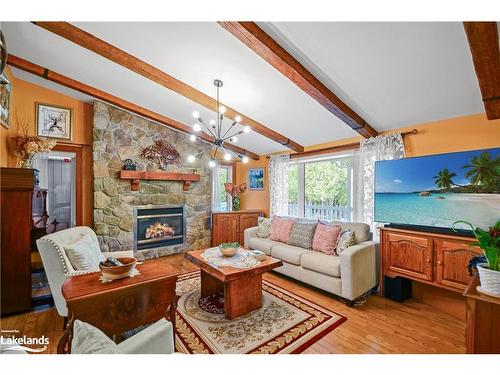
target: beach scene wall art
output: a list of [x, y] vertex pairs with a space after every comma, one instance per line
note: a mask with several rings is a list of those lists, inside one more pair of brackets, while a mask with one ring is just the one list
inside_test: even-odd
[[[451, 228], [453, 222], [457, 220], [469, 221], [475, 226], [486, 228], [495, 224], [500, 218], [500, 148], [495, 148], [402, 159], [376, 162], [375, 169], [375, 221], [384, 223]], [[470, 229], [459, 225], [458, 229]]]

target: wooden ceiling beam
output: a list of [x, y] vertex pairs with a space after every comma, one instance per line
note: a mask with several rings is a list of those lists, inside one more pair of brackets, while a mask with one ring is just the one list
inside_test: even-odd
[[[45, 29], [74, 43], [114, 62], [179, 94], [213, 111], [218, 112], [216, 100], [211, 97], [138, 58], [100, 39], [93, 35], [66, 22], [32, 22], [40, 27]], [[226, 108], [226, 116], [233, 119], [238, 115], [242, 117], [242, 123], [251, 127], [253, 131], [281, 144], [295, 151], [300, 152], [304, 150], [303, 146], [292, 140], [228, 106], [224, 105]]]
[[500, 53], [498, 29], [496, 22], [464, 22], [464, 28], [468, 41], [475, 69], [479, 84], [486, 113], [489, 120], [500, 119]]
[[364, 137], [367, 138], [378, 135], [377, 131], [370, 126], [365, 120], [349, 107], [290, 54], [265, 32], [253, 22], [218, 22], [221, 26], [235, 36], [247, 46], [275, 68], [330, 112], [341, 120], [354, 130]]
[[[193, 134], [191, 127], [168, 117], [152, 111], [131, 102], [125, 100], [93, 87], [33, 63], [11, 54], [8, 55], [7, 63], [11, 66], [38, 76], [61, 85], [103, 101], [153, 121], [169, 127], [187, 134]], [[235, 145], [231, 144], [224, 144], [225, 147], [239, 154], [244, 155], [255, 160], [259, 160], [259, 155]], [[204, 141], [209, 142], [213, 142], [213, 137], [205, 133], [199, 136]]]

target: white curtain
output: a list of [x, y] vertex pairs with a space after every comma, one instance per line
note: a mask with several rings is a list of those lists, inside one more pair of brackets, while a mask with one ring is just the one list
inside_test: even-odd
[[270, 157], [269, 170], [270, 201], [270, 215], [278, 215], [283, 216], [288, 215], [288, 202], [289, 186], [288, 182], [289, 170], [289, 155], [278, 155]]
[[378, 235], [375, 227], [374, 218], [374, 201], [375, 179], [375, 162], [381, 160], [386, 160], [399, 159], [405, 157], [404, 143], [401, 133], [387, 135], [369, 138], [360, 142], [358, 166], [358, 189], [357, 220], [370, 225], [375, 239]]
[[217, 163], [216, 167], [212, 168], [211, 168], [210, 172], [211, 176], [211, 183], [212, 187], [211, 196], [211, 201], [212, 211], [218, 211], [218, 207], [219, 185], [219, 177], [218, 170], [219, 164]]

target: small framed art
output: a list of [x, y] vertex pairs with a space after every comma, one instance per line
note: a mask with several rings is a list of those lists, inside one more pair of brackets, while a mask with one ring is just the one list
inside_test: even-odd
[[38, 136], [71, 140], [72, 134], [72, 109], [64, 107], [53, 105], [40, 103], [36, 103], [36, 112], [37, 134]]
[[264, 190], [264, 179], [265, 173], [264, 168], [252, 168], [254, 169], [249, 169], [248, 174], [248, 186], [249, 190]]
[[1, 73], [0, 78], [0, 124], [6, 128], [9, 128], [10, 120], [10, 110], [11, 94], [12, 88], [11, 84], [5, 75]]

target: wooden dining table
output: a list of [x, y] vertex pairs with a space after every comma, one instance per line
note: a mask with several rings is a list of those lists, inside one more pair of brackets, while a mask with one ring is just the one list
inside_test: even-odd
[[89, 323], [102, 331], [110, 337], [157, 321], [164, 317], [171, 321], [175, 333], [175, 312], [178, 298], [175, 291], [177, 278], [180, 273], [172, 266], [156, 258], [137, 265], [138, 275], [108, 282], [100, 281], [101, 272], [98, 272], [69, 277], [62, 285], [62, 294], [66, 300], [68, 311], [68, 325], [58, 345], [58, 353], [69, 353], [71, 349], [71, 342], [73, 330], [73, 324], [76, 319]]

